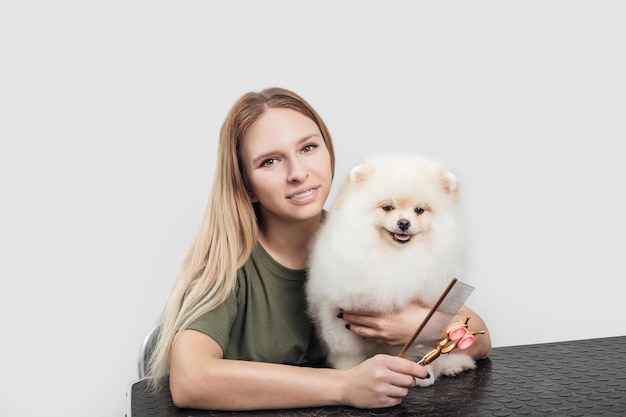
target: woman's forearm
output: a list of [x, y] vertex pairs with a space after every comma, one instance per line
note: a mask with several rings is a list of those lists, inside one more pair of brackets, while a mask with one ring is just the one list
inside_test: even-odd
[[182, 408], [229, 410], [277, 409], [286, 408], [345, 405], [361, 408], [377, 408], [397, 405], [415, 384], [415, 378], [426, 378], [427, 369], [410, 360], [387, 355], [377, 355], [348, 370], [340, 370], [324, 368], [313, 368], [265, 363], [222, 359], [222, 351], [218, 344], [208, 336], [193, 330], [186, 330], [178, 333], [173, 343], [170, 365], [170, 388], [175, 405]]
[[225, 410], [243, 410], [288, 408], [332, 405], [341, 403], [342, 388], [341, 383], [342, 379], [341, 372], [333, 369], [322, 369], [243, 361], [236, 361], [210, 358], [202, 363], [196, 363], [197, 369], [191, 372], [173, 372], [170, 376], [170, 387], [175, 404], [179, 407], [186, 408]]

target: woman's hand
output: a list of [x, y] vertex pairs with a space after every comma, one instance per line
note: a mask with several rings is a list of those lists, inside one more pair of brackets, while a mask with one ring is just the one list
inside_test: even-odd
[[429, 376], [425, 367], [407, 359], [383, 354], [379, 354], [368, 359], [356, 366], [346, 371], [346, 397], [344, 403], [354, 407], [367, 409], [397, 406], [409, 392], [409, 389], [415, 386], [415, 378], [425, 378]]
[[[410, 340], [417, 328], [429, 313], [430, 309], [416, 302], [412, 302], [406, 307], [400, 310], [386, 313], [361, 311], [342, 311], [342, 317], [347, 323], [347, 328], [355, 334], [375, 343], [391, 345], [403, 345]], [[468, 307], [463, 305], [452, 322], [463, 320], [470, 315], [469, 330], [478, 331], [485, 331], [485, 333], [477, 336], [473, 345], [461, 352], [456, 350], [451, 353], [464, 353], [475, 359], [481, 359], [489, 356], [491, 352], [491, 340], [488, 328], [480, 316]], [[442, 332], [441, 338], [445, 337], [445, 328]]]
[[431, 309], [416, 302], [412, 302], [406, 307], [400, 310], [384, 313], [379, 312], [357, 311], [342, 311], [342, 319], [347, 322], [349, 330], [365, 339], [379, 344], [396, 345], [404, 345], [413, 335], [418, 326], [420, 325]]

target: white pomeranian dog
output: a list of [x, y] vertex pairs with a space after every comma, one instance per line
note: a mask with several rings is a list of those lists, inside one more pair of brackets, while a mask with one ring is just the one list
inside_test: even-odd
[[[330, 210], [313, 243], [306, 289], [309, 312], [328, 351], [330, 365], [339, 369], [351, 368], [376, 353], [397, 354], [403, 346], [382, 346], [363, 339], [345, 328], [345, 322], [337, 316], [343, 310], [388, 312], [403, 308], [412, 301], [418, 301], [426, 306], [434, 305], [451, 280], [461, 274], [464, 251], [458, 216], [459, 183], [456, 176], [450, 172], [439, 162], [419, 155], [381, 154], [372, 155], [350, 171], [348, 179]], [[432, 385], [438, 375], [453, 375], [476, 366], [474, 360], [466, 354], [456, 353], [452, 355], [443, 355], [427, 366], [431, 377], [417, 382], [422, 386]]]

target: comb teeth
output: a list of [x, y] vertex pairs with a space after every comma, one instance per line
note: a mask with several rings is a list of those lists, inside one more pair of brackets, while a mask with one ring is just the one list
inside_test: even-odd
[[461, 281], [457, 281], [441, 304], [437, 311], [443, 313], [452, 315], [456, 315], [461, 307], [463, 306], [475, 288]]

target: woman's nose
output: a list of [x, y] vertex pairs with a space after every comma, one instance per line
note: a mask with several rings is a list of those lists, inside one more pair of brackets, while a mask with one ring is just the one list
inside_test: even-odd
[[296, 160], [291, 161], [289, 165], [288, 178], [287, 177], [288, 182], [300, 182], [308, 177], [308, 168], [304, 162]]

